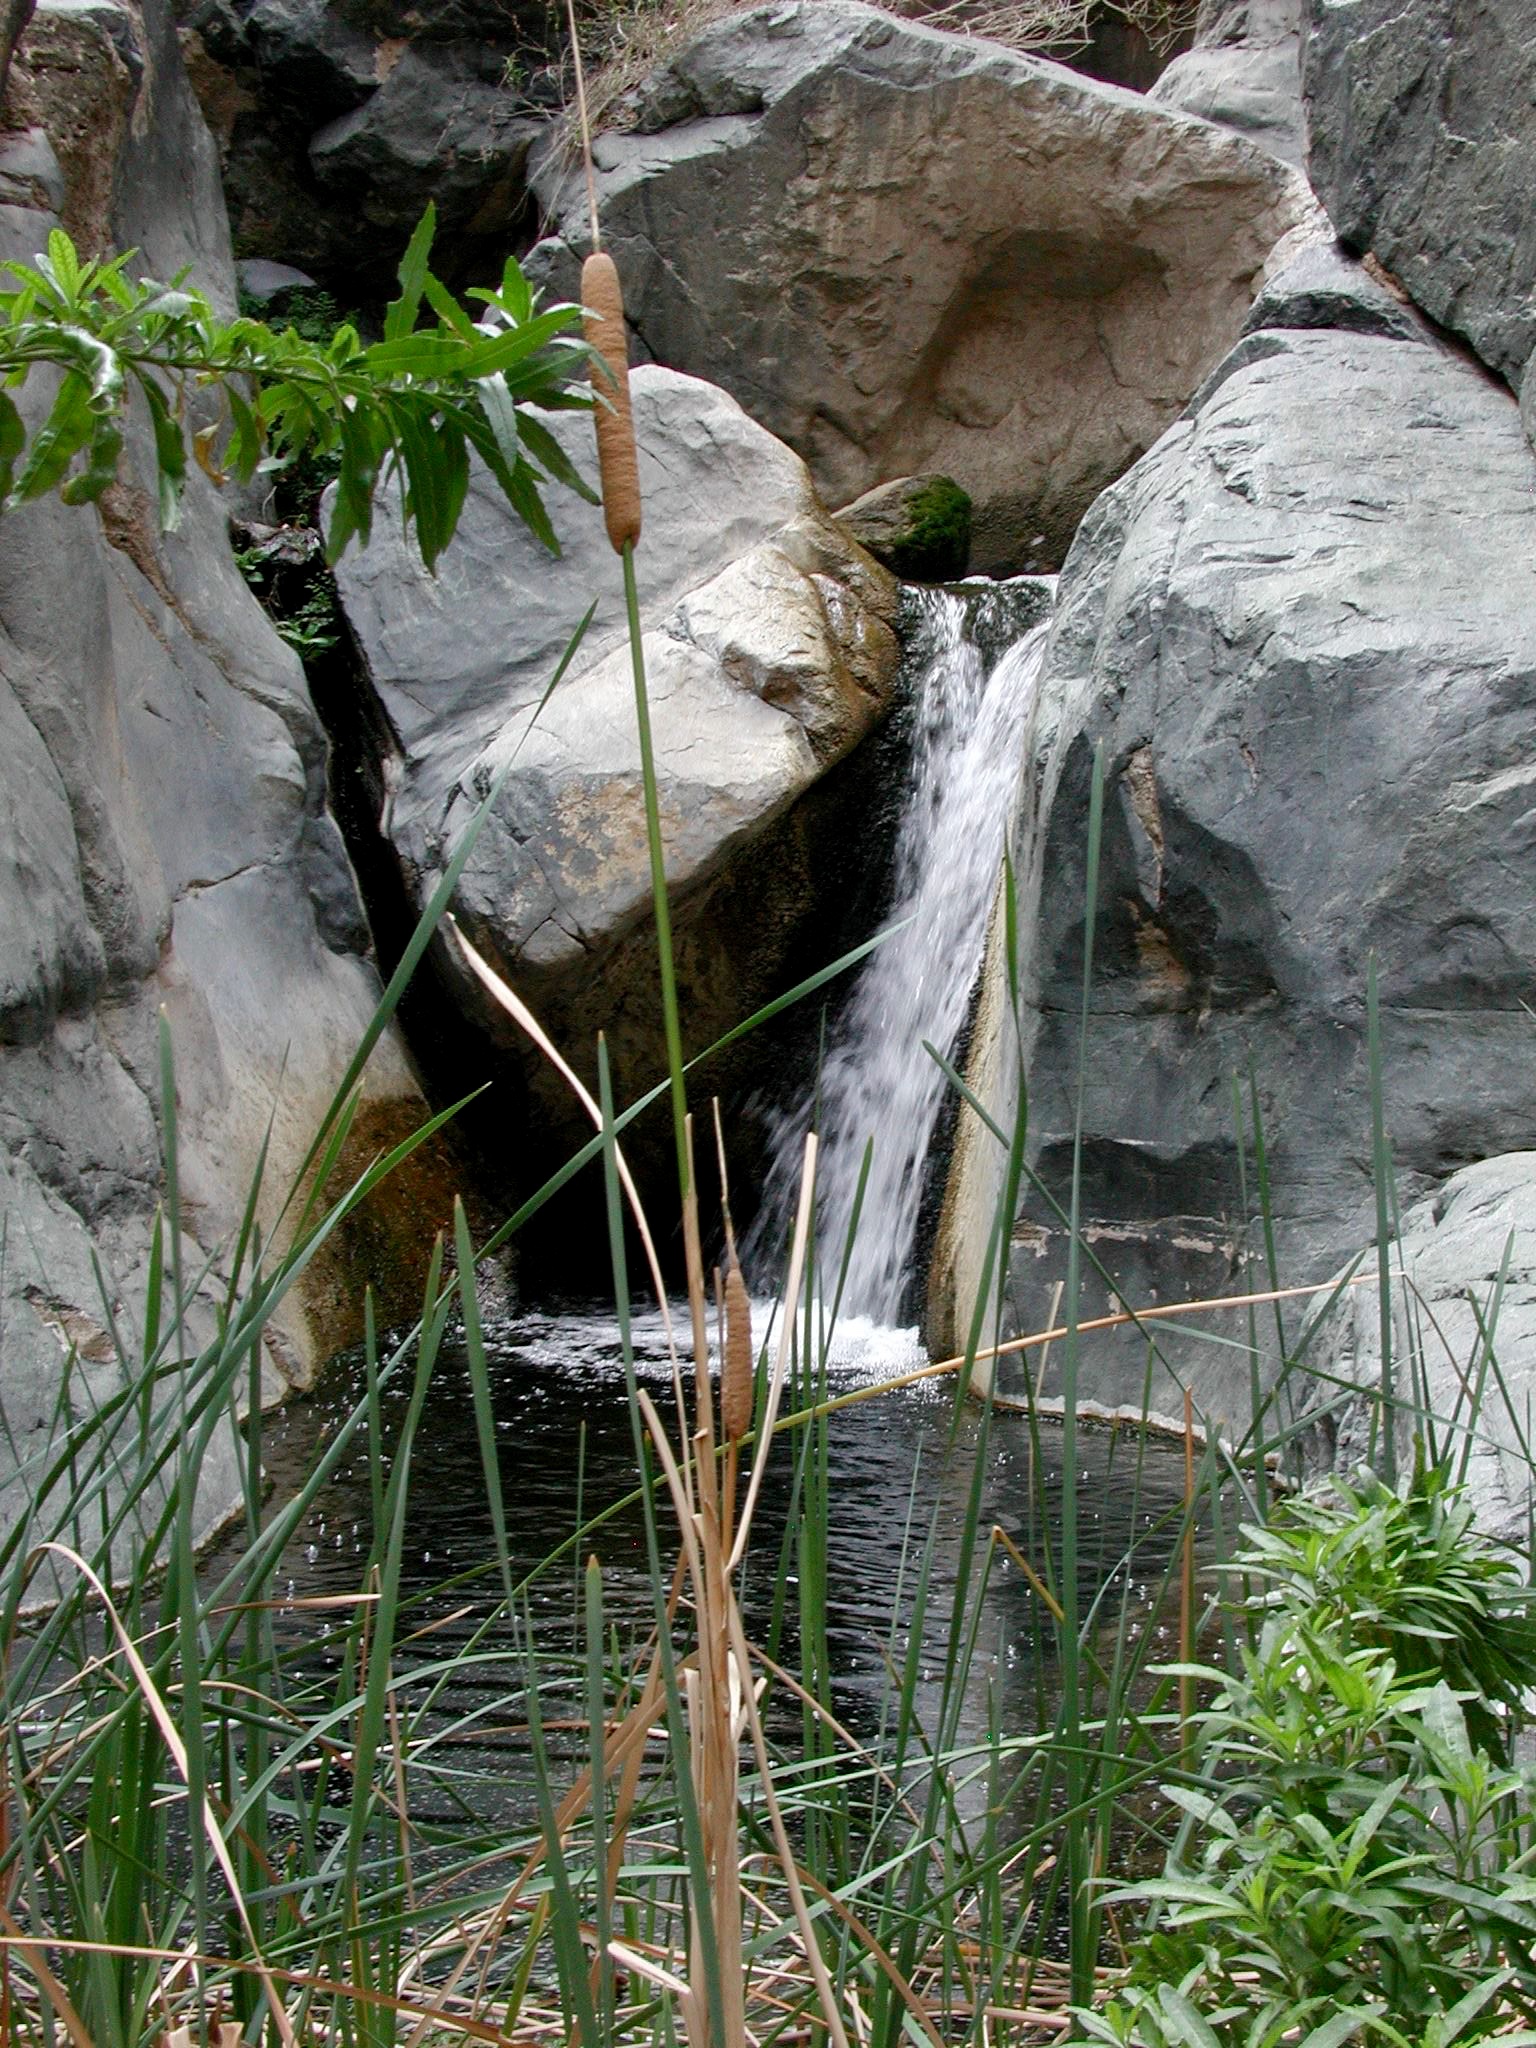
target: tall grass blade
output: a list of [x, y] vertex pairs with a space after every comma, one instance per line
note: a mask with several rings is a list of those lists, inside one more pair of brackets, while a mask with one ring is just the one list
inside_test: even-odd
[[[1079, 1809], [1086, 1792], [1082, 1758], [1083, 1716], [1078, 1565], [1079, 1540], [1076, 1412], [1080, 1340], [1082, 1146], [1086, 1084], [1089, 1062], [1089, 1030], [1104, 798], [1104, 752], [1101, 740], [1095, 750], [1090, 799], [1084, 893], [1082, 984], [1078, 1076], [1074, 1114], [1070, 1208], [1066, 1284], [1067, 1319], [1063, 1347], [1061, 1456], [1063, 1469], [1060, 1530], [1062, 1625], [1059, 1631], [1066, 1794], [1069, 1810]], [[1067, 1824], [1071, 1991], [1074, 2002], [1086, 2005], [1092, 1994], [1098, 1918], [1091, 1890], [1093, 1873], [1089, 1838], [1082, 1824]]]
[[[1397, 1411], [1393, 1351], [1393, 1321], [1389, 1215], [1392, 1198], [1392, 1173], [1385, 1124], [1376, 956], [1373, 951], [1368, 960], [1367, 1003], [1367, 1032], [1372, 1143], [1372, 1167], [1375, 1198], [1379, 1320], [1381, 1469], [1387, 1486], [1395, 1488], [1397, 1481]], [[1373, 1438], [1378, 1423], [1373, 1419]]]

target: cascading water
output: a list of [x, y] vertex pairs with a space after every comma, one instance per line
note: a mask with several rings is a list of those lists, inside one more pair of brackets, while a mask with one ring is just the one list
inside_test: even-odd
[[949, 1057], [963, 1028], [981, 959], [1008, 814], [1018, 778], [1024, 721], [1044, 652], [1045, 625], [1027, 631], [988, 668], [982, 651], [967, 634], [967, 599], [938, 589], [913, 594], [922, 614], [913, 643], [918, 656], [910, 779], [897, 831], [891, 924], [902, 926], [865, 963], [813, 1088], [777, 1121], [764, 1203], [752, 1243], [761, 1249], [780, 1241], [794, 1195], [804, 1134], [818, 1108], [821, 1133], [819, 1239], [826, 1268], [834, 1268], [848, 1232], [866, 1147], [872, 1144], [869, 1172], [843, 1295], [844, 1314], [888, 1325], [899, 1321], [918, 1227], [927, 1161], [948, 1083], [923, 1041]]

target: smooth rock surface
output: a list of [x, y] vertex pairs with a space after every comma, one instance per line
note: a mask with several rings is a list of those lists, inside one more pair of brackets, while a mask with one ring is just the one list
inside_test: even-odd
[[1526, 0], [1307, 0], [1304, 78], [1310, 136], [1309, 173], [1340, 237], [1356, 251], [1372, 251], [1425, 311], [1461, 336], [1515, 389], [1536, 341], [1536, 41]]
[[1214, 121], [1258, 142], [1289, 164], [1304, 166], [1306, 145], [1301, 78], [1302, 0], [1207, 0], [1198, 17], [1194, 48], [1175, 58], [1148, 92], [1154, 102]]
[[[1311, 206], [1300, 180], [1252, 144], [1051, 64], [986, 42], [924, 29], [846, 0], [803, 0], [753, 10], [715, 25], [652, 78], [642, 97], [641, 132], [599, 139], [599, 199], [638, 347], [647, 356], [717, 382], [806, 459], [824, 500], [843, 504], [885, 477], [933, 470], [952, 475], [975, 500], [974, 569], [1054, 567], [1091, 498], [1153, 441], [1239, 330], [1270, 248]], [[551, 160], [534, 173], [557, 237], [532, 253], [531, 268], [566, 297], [573, 292], [587, 204], [575, 181]]]
[[[1458, 1468], [1465, 1454], [1467, 1485], [1483, 1528], [1522, 1547], [1528, 1542], [1532, 1472], [1522, 1448], [1536, 1394], [1536, 1152], [1499, 1155], [1464, 1168], [1405, 1213], [1391, 1253], [1393, 1385], [1403, 1406], [1398, 1429], [1400, 1463], [1406, 1468], [1413, 1459], [1415, 1387], [1423, 1390], [1441, 1448]], [[1332, 1405], [1340, 1383], [1381, 1389], [1381, 1318], [1374, 1249], [1366, 1250], [1359, 1266], [1369, 1284], [1351, 1288], [1320, 1317], [1308, 1351], [1320, 1377], [1315, 1401]], [[1311, 1463], [1347, 1476], [1379, 1453], [1379, 1401], [1363, 1398], [1322, 1417], [1304, 1442]], [[1469, 1391], [1481, 1395], [1474, 1424]], [[1490, 1346], [1499, 1372], [1488, 1366]]]
[[[1088, 516], [1061, 581], [1059, 610], [1033, 719], [1015, 859], [1020, 891], [1032, 1161], [1051, 1197], [1067, 1202], [1080, 1021], [1086, 824], [1094, 744], [1105, 746], [1106, 805], [1084, 1108], [1084, 1209], [1092, 1249], [1137, 1304], [1233, 1291], [1253, 1268], [1254, 1162], [1243, 1195], [1236, 1121], [1251, 1125], [1250, 1074], [1263, 1121], [1283, 1281], [1318, 1281], [1373, 1229], [1365, 1004], [1370, 957], [1379, 961], [1386, 1120], [1405, 1203], [1469, 1161], [1536, 1140], [1536, 1074], [1529, 1057], [1536, 895], [1529, 887], [1536, 703], [1536, 467], [1508, 395], [1459, 353], [1432, 339], [1316, 328], [1267, 329], [1242, 341], [1185, 418]], [[972, 1300], [974, 1243], [997, 1181], [990, 1153], [974, 1134], [956, 1177], [929, 1309], [941, 1343]], [[1013, 1264], [1018, 1319], [1037, 1327], [1063, 1263], [1060, 1227], [1046, 1199], [1026, 1202]], [[1231, 1421], [1246, 1408], [1247, 1362], [1180, 1341], [1201, 1407]], [[1083, 1391], [1101, 1400], [1139, 1399], [1146, 1345], [1135, 1335], [1091, 1350]], [[972, 1071], [995, 1090], [1008, 1069], [994, 955], [991, 1030], [979, 1030]], [[1156, 1405], [1177, 1415], [1181, 1396], [1162, 1376]], [[1081, 1312], [1114, 1305], [1095, 1277]], [[1232, 1317], [1215, 1332], [1243, 1339], [1247, 1324]], [[1282, 277], [1274, 304], [1297, 302]]]
[[[594, 1033], [606, 1029], [620, 1095], [655, 1080], [661, 1060], [649, 870], [620, 571], [596, 509], [562, 493], [550, 504], [564, 554], [553, 564], [482, 476], [474, 479], [460, 532], [431, 579], [405, 554], [394, 509], [383, 499], [372, 544], [340, 564], [337, 586], [401, 753], [383, 776], [392, 793], [383, 823], [414, 901], [429, 894], [475, 808], [507, 765], [511, 775], [459, 882], [454, 911], [470, 938], [517, 987], [561, 1047], [591, 1079]], [[803, 800], [889, 706], [898, 664], [895, 581], [828, 519], [799, 460], [713, 386], [647, 366], [632, 376], [645, 524], [637, 555], [647, 671], [689, 1050], [708, 1043], [783, 985], [785, 966], [816, 929], [819, 903], [838, 895], [840, 863], [828, 840], [824, 873], [812, 859]], [[588, 1134], [564, 1088], [539, 1061], [528, 1071], [545, 1137]], [[547, 422], [580, 468], [593, 468], [588, 417], [556, 413]], [[576, 660], [542, 711], [537, 708], [573, 629], [595, 594], [599, 605]], [[486, 1007], [457, 961], [460, 998], [521, 1055], [527, 1048]]]
[[[0, 1161], [6, 1251], [0, 1278], [0, 1378], [9, 1430], [38, 1449], [71, 1344], [98, 1391], [119, 1382], [105, 1328], [110, 1309], [131, 1341], [141, 1318], [150, 1230], [162, 1194], [158, 1015], [168, 1019], [179, 1098], [179, 1163], [189, 1269], [220, 1271], [271, 1122], [268, 1221], [373, 1010], [378, 982], [335, 926], [358, 927], [357, 901], [338, 834], [325, 809], [325, 745], [296, 660], [275, 636], [235, 568], [213, 487], [194, 471], [181, 533], [156, 532], [144, 422], [139, 420], [128, 473], [97, 512], [48, 499], [4, 515], [0, 528]], [[140, 246], [145, 270], [162, 277], [193, 261], [198, 282], [232, 307], [234, 284], [211, 144], [181, 74], [167, 8], [147, 0], [131, 66], [112, 40], [109, 59], [153, 97], [153, 122], [133, 99], [89, 160], [51, 57], [61, 49], [46, 1], [12, 78], [45, 125], [58, 120], [64, 216]], [[271, 1389], [299, 1379], [355, 1332], [361, 1289], [337, 1291], [338, 1264], [321, 1262], [275, 1317], [262, 1367]], [[385, 1038], [365, 1082], [363, 1145], [419, 1120], [420, 1096], [397, 1039]], [[240, 1497], [233, 1443], [219, 1440], [205, 1461], [199, 1519], [208, 1527]], [[57, 216], [36, 206], [0, 210], [0, 253], [31, 258]], [[67, 49], [112, 27], [76, 9]], [[213, 1327], [210, 1301], [192, 1306], [189, 1335], [201, 1342]], [[46, 399], [36, 379], [22, 397], [34, 424]], [[0, 1520], [15, 1514], [14, 1495], [0, 1487]], [[22, 136], [24, 162], [38, 159], [35, 136]], [[91, 1269], [100, 1258], [108, 1300]]]

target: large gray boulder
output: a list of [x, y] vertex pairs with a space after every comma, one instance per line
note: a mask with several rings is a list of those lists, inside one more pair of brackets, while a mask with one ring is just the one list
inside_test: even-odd
[[[1392, 331], [1400, 309], [1365, 280], [1344, 326], [1274, 325], [1246, 336], [1155, 450], [1095, 506], [1072, 549], [1033, 719], [1015, 862], [1020, 882], [1031, 1159], [1042, 1185], [1021, 1216], [1013, 1263], [1017, 1317], [1033, 1328], [1063, 1267], [1062, 1231], [1050, 1201], [1068, 1201], [1080, 1023], [1086, 823], [1094, 746], [1104, 745], [1107, 797], [1084, 1093], [1083, 1203], [1094, 1252], [1134, 1303], [1217, 1294], [1264, 1270], [1247, 1225], [1257, 1205], [1248, 1085], [1257, 1086], [1283, 1280], [1318, 1281], [1373, 1230], [1365, 997], [1371, 957], [1378, 961], [1386, 1121], [1406, 1203], [1470, 1160], [1536, 1140], [1536, 1073], [1529, 1056], [1536, 894], [1529, 888], [1532, 720], [1536, 717], [1536, 467], [1508, 394], [1427, 330]], [[996, 1174], [995, 1151], [973, 1131], [963, 1142], [930, 1307], [941, 1341], [968, 1312]], [[1244, 1352], [1179, 1343], [1203, 1409], [1235, 1421], [1247, 1406]], [[1312, 256], [1270, 298], [1276, 320], [1339, 319], [1340, 278]], [[1146, 1341], [1135, 1334], [1092, 1351], [1086, 1390], [1099, 1399], [1139, 1399]], [[972, 1071], [995, 1090], [1011, 1067], [994, 965], [989, 1030], [979, 1031]], [[1095, 1274], [1083, 1313], [1115, 1305]], [[1178, 1413], [1178, 1390], [1161, 1374], [1157, 1403]], [[1245, 1319], [1210, 1325], [1217, 1336], [1245, 1339]]]
[[[1238, 332], [1269, 250], [1311, 205], [1300, 181], [1263, 150], [1127, 92], [987, 42], [919, 27], [849, 0], [800, 0], [755, 9], [712, 26], [655, 76], [642, 96], [638, 131], [598, 139], [603, 235], [620, 268], [637, 345], [647, 356], [718, 383], [806, 459], [825, 501], [841, 505], [886, 478], [935, 470], [953, 477], [974, 499], [973, 568], [1055, 567], [1091, 499], [1155, 439]], [[533, 270], [569, 296], [586, 243], [585, 192], [563, 156], [549, 156], [534, 174], [555, 235], [532, 255]]]
[[[394, 505], [383, 501], [371, 546], [342, 560], [337, 587], [398, 749], [382, 771], [386, 831], [413, 902], [429, 895], [476, 807], [505, 767], [511, 775], [462, 876], [453, 907], [467, 935], [514, 984], [589, 1079], [596, 1031], [606, 1030], [620, 1096], [653, 1082], [662, 1064], [651, 889], [621, 574], [597, 509], [565, 495], [553, 508], [564, 551], [553, 563], [478, 473], [456, 538], [429, 578], [404, 545]], [[645, 526], [636, 559], [688, 1051], [706, 1045], [774, 992], [841, 892], [845, 860], [830, 814], [810, 801], [826, 775], [889, 708], [898, 665], [895, 582], [824, 513], [801, 461], [712, 385], [648, 366], [632, 376]], [[562, 1145], [591, 1133], [562, 1083], [536, 1058], [526, 1069], [544, 1138]], [[464, 1004], [521, 1056], [528, 1047], [483, 1001], [450, 947], [445, 960]], [[592, 470], [590, 418], [558, 413], [547, 422], [580, 469]], [[597, 608], [577, 657], [547, 704], [539, 706], [575, 625], [595, 598]]]
[[1308, 0], [1304, 72], [1310, 136], [1309, 173], [1340, 237], [1356, 251], [1372, 251], [1426, 311], [1466, 340], [1516, 390], [1536, 340], [1536, 41], [1527, 0], [1322, 0]]
[[1301, 72], [1302, 0], [1204, 0], [1197, 21], [1194, 48], [1174, 58], [1147, 95], [1154, 102], [1217, 122], [1263, 145], [1289, 164], [1304, 165], [1306, 149]]
[[[189, 1272], [212, 1266], [212, 1285], [190, 1316], [194, 1339], [210, 1331], [220, 1275], [271, 1125], [264, 1220], [269, 1226], [378, 997], [351, 875], [325, 800], [325, 744], [294, 656], [278, 641], [234, 566], [216, 493], [195, 472], [181, 533], [157, 533], [148, 449], [139, 441], [126, 476], [96, 512], [45, 499], [0, 521], [0, 1176], [0, 1379], [9, 1441], [38, 1449], [54, 1412], [67, 1353], [98, 1396], [121, 1384], [105, 1325], [115, 1318], [131, 1351], [143, 1311], [146, 1262], [162, 1182], [158, 1018], [168, 1020], [179, 1100], [179, 1169]], [[211, 145], [181, 73], [167, 9], [53, 8], [44, 0], [12, 76], [13, 107], [39, 125], [0, 139], [0, 254], [31, 260], [61, 215], [79, 232], [138, 244], [148, 271], [166, 277], [189, 261], [217, 298], [232, 304], [233, 280]], [[269, 1390], [304, 1380], [322, 1358], [357, 1334], [362, 1280], [339, 1243], [274, 1319], [262, 1363]], [[366, 1075], [358, 1134], [361, 1156], [421, 1118], [421, 1098], [398, 1041], [386, 1038]], [[233, 1444], [224, 1441], [205, 1463], [201, 1512], [206, 1527], [241, 1497]], [[84, 59], [125, 95], [120, 120], [74, 96]], [[396, 1248], [420, 1226], [411, 1197], [392, 1229]], [[371, 1219], [376, 1250], [392, 1241], [384, 1210]], [[23, 395], [34, 422], [46, 400], [37, 381]], [[14, 1513], [14, 1490], [0, 1489], [0, 1520]], [[95, 154], [82, 125], [97, 118]]]
[[[1401, 1464], [1410, 1467], [1424, 1407], [1440, 1453], [1462, 1465], [1479, 1521], [1491, 1533], [1526, 1547], [1535, 1474], [1531, 1462], [1530, 1418], [1536, 1403], [1536, 1152], [1500, 1155], [1464, 1168], [1404, 1214], [1389, 1260], [1391, 1375], [1398, 1411], [1397, 1436]], [[1304, 1441], [1312, 1464], [1347, 1476], [1362, 1464], [1381, 1462], [1381, 1302], [1374, 1249], [1367, 1248], [1351, 1269], [1364, 1277], [1319, 1308], [1305, 1354], [1316, 1376], [1307, 1403], [1320, 1417]], [[1340, 1398], [1351, 1383], [1368, 1391], [1359, 1399]]]

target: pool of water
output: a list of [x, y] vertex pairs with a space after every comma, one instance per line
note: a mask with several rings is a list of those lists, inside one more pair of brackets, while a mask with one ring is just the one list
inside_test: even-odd
[[[877, 1393], [883, 1382], [925, 1363], [914, 1334], [851, 1321], [835, 1334], [825, 1374], [830, 1394], [871, 1393], [826, 1418], [826, 1696], [835, 1714], [862, 1736], [877, 1729], [891, 1669], [907, 1658], [922, 1549], [932, 1543], [931, 1599], [921, 1635], [919, 1701], [930, 1721], [937, 1715], [944, 1650], [978, 1457], [982, 1535], [999, 1526], [1043, 1574], [1058, 1523], [1063, 1486], [1058, 1429], [959, 1403], [948, 1379]], [[613, 1312], [567, 1307], [522, 1313], [485, 1330], [510, 1551], [560, 1721], [559, 1671], [580, 1652], [581, 1577], [590, 1556], [601, 1562], [606, 1625], [622, 1656], [648, 1632], [654, 1615], [643, 1516], [633, 1500], [638, 1465]], [[505, 1624], [493, 1617], [500, 1586], [465, 1353], [447, 1345], [437, 1365], [414, 1455], [402, 1579], [410, 1603], [402, 1661], [430, 1670], [473, 1641], [490, 1654], [437, 1691], [422, 1677], [429, 1721], [461, 1727], [436, 1788], [450, 1807], [465, 1784], [518, 1810], [528, 1762], [525, 1718], [510, 1705]], [[1080, 1601], [1099, 1601], [1106, 1631], [1128, 1602], [1140, 1619], [1172, 1553], [1183, 1493], [1182, 1449], [1132, 1431], [1094, 1428], [1079, 1433]], [[966, 1742], [997, 1721], [1010, 1733], [1031, 1732], [1049, 1721], [1055, 1694], [1049, 1620], [1025, 1573], [995, 1553], [981, 1597], [977, 1647], [955, 1731]], [[290, 1603], [279, 1632], [300, 1661], [311, 1633], [316, 1677], [336, 1662], [301, 1600], [357, 1592], [372, 1544], [370, 1453], [359, 1441], [294, 1536], [275, 1588]], [[747, 1632], [801, 1672], [795, 1598], [802, 1569], [824, 1567], [800, 1548], [804, 1502], [797, 1473], [804, 1432], [776, 1443], [756, 1520], [743, 1590]], [[363, 1390], [361, 1361], [343, 1356], [327, 1370], [313, 1394], [267, 1422], [262, 1456], [277, 1501], [292, 1493]], [[635, 1318], [636, 1370], [670, 1420], [671, 1383], [661, 1319], [654, 1309]], [[800, 1708], [785, 1694], [776, 1707], [776, 1733], [793, 1746]], [[383, 1401], [386, 1446], [405, 1408], [404, 1382]], [[664, 1506], [659, 1517], [664, 1554], [675, 1555], [675, 1529]]]

